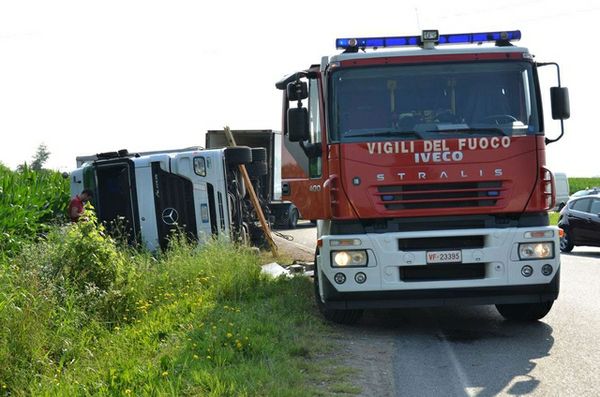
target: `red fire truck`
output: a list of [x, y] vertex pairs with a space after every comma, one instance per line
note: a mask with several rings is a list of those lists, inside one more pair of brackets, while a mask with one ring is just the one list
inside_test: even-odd
[[[345, 324], [358, 321], [364, 309], [465, 304], [494, 304], [505, 319], [536, 320], [546, 316], [559, 293], [559, 229], [549, 224], [547, 211], [554, 206], [554, 186], [552, 174], [545, 166], [545, 145], [563, 137], [563, 120], [569, 117], [568, 90], [560, 85], [560, 70], [556, 63], [537, 63], [528, 50], [511, 44], [522, 37], [520, 31], [439, 35], [439, 31], [423, 31], [421, 36], [352, 38], [337, 39], [336, 46], [344, 51], [283, 79], [275, 85], [283, 91], [283, 128], [285, 136], [282, 158], [283, 196], [295, 204], [304, 218], [317, 220], [318, 239], [315, 260], [315, 295], [318, 306], [327, 319]], [[561, 134], [556, 140], [545, 137], [538, 68], [549, 65], [556, 67], [558, 85], [550, 89], [553, 119], [560, 120]]]

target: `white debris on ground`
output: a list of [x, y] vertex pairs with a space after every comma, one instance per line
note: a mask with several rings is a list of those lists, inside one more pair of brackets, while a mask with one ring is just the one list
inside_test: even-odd
[[313, 277], [313, 272], [311, 264], [303, 263], [299, 262], [295, 262], [291, 265], [284, 267], [279, 264], [275, 262], [272, 262], [261, 266], [261, 273], [269, 275], [274, 278], [282, 276], [288, 277], [301, 276]]
[[290, 271], [286, 269], [277, 263], [276, 262], [272, 262], [261, 266], [261, 273], [269, 275], [274, 278], [284, 275], [288, 277], [291, 277]]

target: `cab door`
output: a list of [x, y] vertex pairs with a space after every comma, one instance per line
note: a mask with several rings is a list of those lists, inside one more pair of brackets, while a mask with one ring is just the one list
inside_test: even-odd
[[[312, 220], [328, 218], [330, 213], [330, 202], [325, 185], [327, 178], [327, 143], [324, 137], [324, 115], [322, 103], [322, 82], [320, 78], [313, 78], [308, 81], [308, 99], [309, 139], [308, 144], [320, 146], [319, 155], [308, 155], [298, 142], [291, 142], [287, 134], [284, 135], [282, 153], [282, 199], [291, 201], [298, 209], [302, 218]], [[284, 106], [284, 115], [286, 110]]]
[[97, 180], [94, 166], [90, 165], [83, 165], [83, 187], [79, 191], [86, 189], [91, 190], [93, 194], [91, 201], [92, 205], [95, 207], [97, 206], [98, 194], [97, 184]]
[[592, 215], [589, 213], [591, 204], [591, 198], [584, 198], [574, 201], [570, 208], [568, 215], [568, 223], [572, 241], [576, 244], [584, 244], [587, 239], [589, 218]]

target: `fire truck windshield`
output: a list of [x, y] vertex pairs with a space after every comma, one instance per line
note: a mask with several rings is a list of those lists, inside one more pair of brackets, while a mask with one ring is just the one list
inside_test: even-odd
[[451, 137], [467, 134], [476, 136], [537, 134], [541, 131], [534, 74], [530, 62], [501, 62], [454, 63], [419, 65], [397, 65], [339, 69], [331, 74], [330, 134], [332, 141], [355, 141], [396, 139], [424, 139], [437, 136]]

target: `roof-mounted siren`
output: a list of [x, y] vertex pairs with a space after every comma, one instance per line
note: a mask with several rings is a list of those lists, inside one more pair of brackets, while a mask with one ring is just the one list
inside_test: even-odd
[[[345, 49], [344, 53], [354, 53], [358, 52], [358, 40], [354, 38], [349, 38], [351, 39], [347, 39], [347, 46]], [[337, 45], [337, 40], [336, 42], [336, 47]]]
[[424, 30], [422, 31], [421, 40], [421, 46], [425, 49], [434, 49], [436, 44], [438, 43], [439, 37], [439, 31], [437, 30]]
[[372, 37], [362, 38], [340, 38], [336, 39], [336, 49], [343, 49], [345, 53], [354, 53], [361, 49], [371, 48], [375, 49], [380, 48], [414, 46], [420, 46], [424, 48], [432, 48], [436, 45], [459, 44], [480, 44], [486, 42], [493, 42], [498, 46], [508, 46], [513, 45], [509, 42], [520, 40], [521, 34], [520, 30], [474, 33], [448, 34], [441, 34], [436, 30], [424, 30], [421, 36]]

